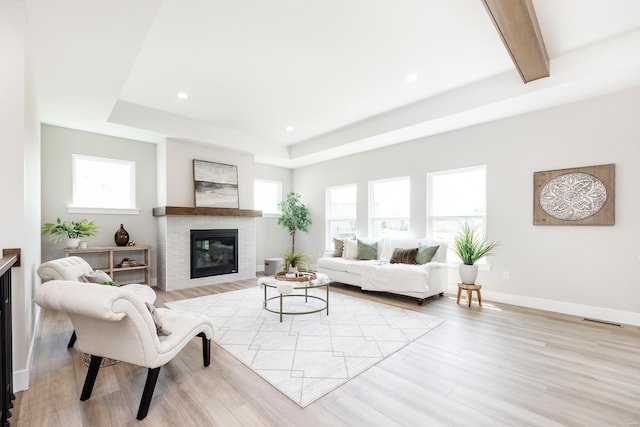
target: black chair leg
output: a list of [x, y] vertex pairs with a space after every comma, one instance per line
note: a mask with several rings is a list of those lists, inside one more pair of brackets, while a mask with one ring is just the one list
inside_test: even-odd
[[202, 332], [197, 335], [198, 336], [202, 338], [203, 358], [203, 363], [205, 367], [209, 366], [210, 364], [210, 358], [211, 352], [210, 339], [207, 339], [205, 334]]
[[155, 387], [161, 367], [155, 368], [149, 368], [147, 377], [137, 416], [137, 419], [140, 420], [144, 419], [147, 415], [150, 404]]
[[90, 363], [80, 399], [81, 401], [85, 401], [90, 398], [95, 381], [102, 361], [102, 357], [98, 356], [90, 355]]
[[74, 345], [77, 339], [77, 338], [76, 334], [75, 329], [72, 334], [68, 343], [67, 348], [72, 348]]

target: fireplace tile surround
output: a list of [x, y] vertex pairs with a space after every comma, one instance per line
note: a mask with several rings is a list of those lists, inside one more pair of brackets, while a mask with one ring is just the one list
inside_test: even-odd
[[[256, 252], [256, 217], [262, 214], [258, 211], [244, 211], [240, 210], [238, 216], [232, 212], [211, 210], [210, 214], [200, 211], [186, 211], [173, 215], [171, 210], [163, 208], [155, 208], [154, 212], [157, 236], [157, 286], [164, 291], [169, 291], [246, 279], [255, 278]], [[192, 279], [190, 277], [190, 233], [191, 229], [238, 229], [238, 272], [229, 274]]]

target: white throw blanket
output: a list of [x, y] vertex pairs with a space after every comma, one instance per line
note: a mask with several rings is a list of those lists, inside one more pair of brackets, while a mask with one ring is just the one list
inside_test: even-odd
[[282, 281], [275, 279], [272, 277], [262, 277], [258, 279], [258, 286], [263, 286], [261, 285], [266, 284], [272, 286], [276, 286], [278, 293], [286, 295], [292, 293], [294, 286], [295, 282], [289, 281]]
[[424, 293], [428, 288], [430, 271], [434, 267], [429, 263], [422, 265], [388, 264], [368, 264], [362, 266], [361, 277], [362, 282], [361, 286], [362, 290], [391, 292], [396, 293], [400, 292], [405, 293]]

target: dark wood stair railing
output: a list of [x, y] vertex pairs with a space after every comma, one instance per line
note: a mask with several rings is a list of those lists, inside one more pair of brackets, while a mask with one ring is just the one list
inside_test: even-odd
[[0, 397], [0, 403], [2, 407], [2, 413], [0, 419], [0, 426], [5, 427], [10, 426], [8, 419], [11, 415], [10, 409], [13, 407], [13, 399], [14, 399], [12, 379], [13, 372], [12, 359], [12, 324], [11, 301], [11, 268], [20, 266], [20, 249], [4, 249], [0, 263], [0, 374], [1, 388]]

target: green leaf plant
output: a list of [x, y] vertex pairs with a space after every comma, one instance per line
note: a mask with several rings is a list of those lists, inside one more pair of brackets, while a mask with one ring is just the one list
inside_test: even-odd
[[305, 269], [310, 270], [312, 266], [306, 261], [302, 259], [307, 255], [303, 253], [284, 252], [284, 259], [285, 263], [284, 270], [286, 273], [290, 267], [294, 267], [303, 266]]
[[297, 230], [298, 231], [308, 232], [308, 226], [311, 225], [310, 212], [300, 200], [300, 194], [293, 192], [289, 192], [286, 197], [286, 199], [278, 203], [281, 214], [278, 219], [278, 225], [280, 225], [287, 229], [292, 238], [292, 246], [291, 253], [295, 253], [295, 238]]
[[501, 245], [499, 242], [489, 242], [486, 236], [481, 236], [478, 231], [478, 227], [471, 227], [466, 221], [462, 226], [461, 232], [456, 235], [454, 239], [454, 251], [461, 259], [465, 265], [473, 265], [481, 258], [488, 255], [492, 255], [495, 248]]
[[95, 235], [99, 227], [92, 220], [86, 219], [77, 222], [75, 221], [63, 221], [58, 217], [55, 223], [45, 223], [42, 227], [42, 234], [49, 234], [52, 241], [57, 242], [66, 239], [71, 239], [91, 236]]

